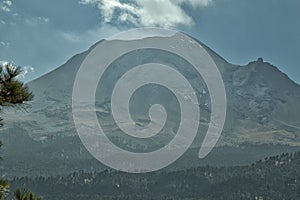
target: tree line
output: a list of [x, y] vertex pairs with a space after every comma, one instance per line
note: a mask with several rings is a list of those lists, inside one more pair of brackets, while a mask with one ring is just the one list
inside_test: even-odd
[[129, 174], [111, 170], [107, 170], [100, 172], [85, 172], [83, 171], [75, 172], [66, 176], [48, 177], [17, 177], [11, 180], [12, 185], [28, 187], [47, 200], [87, 199], [100, 200], [137, 200], [141, 199], [150, 200], [226, 200], [296, 200], [300, 198], [300, 152], [292, 153], [288, 153], [267, 158], [248, 166], [220, 167], [207, 166], [190, 169], [171, 172], [155, 172], [143, 174]]

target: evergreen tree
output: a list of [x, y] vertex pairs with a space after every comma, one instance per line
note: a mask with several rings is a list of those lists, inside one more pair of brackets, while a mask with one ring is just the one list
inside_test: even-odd
[[0, 180], [0, 200], [4, 200], [4, 199], [7, 195], [9, 191], [9, 184], [8, 182], [4, 180]]
[[14, 195], [16, 199], [17, 200], [41, 200], [41, 198], [35, 196], [33, 193], [26, 189], [20, 190], [22, 189], [17, 189], [14, 194]]
[[[22, 71], [21, 67], [17, 67], [12, 64], [2, 64], [0, 67], [0, 106], [9, 105], [21, 104], [25, 102], [25, 101], [29, 101], [33, 99], [33, 94], [29, 90], [27, 86], [17, 79], [19, 75], [21, 75], [23, 71]], [[18, 200], [40, 200], [36, 197], [30, 191], [26, 190], [21, 191], [19, 188], [15, 193], [15, 198]], [[7, 195], [9, 191], [9, 182], [0, 179], [0, 200], [4, 200]], [[2, 126], [2, 120], [4, 119], [0, 118], [0, 126]], [[0, 148], [2, 145], [1, 140], [0, 142]]]
[[28, 101], [32, 100], [33, 96], [33, 95], [29, 90], [27, 86], [17, 79], [18, 76], [22, 74], [23, 71], [22, 71], [21, 67], [17, 67], [11, 64], [3, 64], [5, 65], [0, 65], [0, 105], [9, 104], [20, 104], [26, 101]]
[[[0, 106], [6, 105], [8, 104], [12, 105], [13, 104], [21, 104], [25, 102], [25, 101], [29, 101], [33, 99], [33, 94], [31, 93], [26, 85], [17, 79], [19, 75], [21, 75], [23, 71], [21, 67], [17, 67], [12, 64], [8, 63], [5, 63], [0, 65]], [[0, 116], [0, 128], [3, 124], [3, 120]]]

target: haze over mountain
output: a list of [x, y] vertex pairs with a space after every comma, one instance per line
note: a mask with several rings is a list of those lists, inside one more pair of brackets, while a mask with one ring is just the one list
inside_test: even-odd
[[[28, 84], [35, 96], [34, 100], [28, 103], [24, 112], [11, 107], [4, 111], [5, 126], [1, 130], [0, 138], [5, 145], [3, 149], [4, 158], [3, 169], [7, 176], [20, 175], [57, 174], [70, 172], [83, 169], [88, 170], [100, 170], [104, 167], [87, 152], [81, 143], [77, 135], [72, 116], [72, 90], [75, 77], [82, 62], [89, 52], [93, 49], [94, 45], [88, 51], [75, 55], [63, 65]], [[251, 62], [245, 66], [232, 65], [212, 50], [202, 44], [216, 63], [224, 80], [227, 96], [228, 108], [225, 126], [216, 148], [232, 148], [245, 153], [241, 149], [246, 144], [259, 147], [263, 145], [273, 145], [272, 150], [266, 149], [261, 149], [260, 155], [255, 155], [244, 158], [241, 162], [252, 162], [258, 158], [269, 155], [300, 148], [300, 86], [292, 81], [276, 67], [260, 58], [256, 61]], [[137, 104], [133, 111], [133, 118], [142, 125], [147, 124], [148, 117], [145, 111], [146, 107], [138, 101], [140, 97], [147, 97], [147, 103], [160, 101], [172, 113], [170, 121], [164, 129], [164, 133], [157, 136], [155, 141], [137, 140], [121, 134], [120, 130], [110, 119], [108, 115], [110, 111], [110, 102], [98, 87], [96, 99], [97, 115], [107, 131], [110, 139], [123, 148], [138, 152], [155, 150], [167, 143], [176, 133], [178, 111], [174, 108], [177, 104], [169, 94], [161, 95], [164, 91], [156, 88], [148, 89], [150, 92], [157, 89], [157, 94], [140, 92], [133, 101]], [[198, 89], [197, 92], [200, 97], [201, 116], [199, 133], [191, 149], [199, 149], [209, 121], [210, 113], [210, 99], [205, 83], [182, 63], [177, 64], [182, 66], [183, 72]], [[112, 77], [106, 78], [108, 89], [118, 78], [118, 72], [111, 70]], [[132, 58], [123, 58], [118, 61], [121, 63], [132, 62]], [[159, 53], [150, 52], [159, 59]], [[113, 52], [113, 49], [107, 49], [108, 52]]]

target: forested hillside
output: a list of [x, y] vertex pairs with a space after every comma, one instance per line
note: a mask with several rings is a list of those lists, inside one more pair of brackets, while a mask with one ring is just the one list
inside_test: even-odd
[[38, 177], [33, 179], [28, 177], [20, 178], [15, 178], [12, 182], [13, 187], [28, 187], [47, 200], [91, 199], [96, 200], [126, 199], [135, 200], [141, 199], [166, 200], [226, 200], [269, 200], [293, 200], [300, 199], [300, 152], [292, 154], [288, 153], [268, 158], [257, 162], [249, 166], [223, 167], [213, 167], [207, 166], [186, 170], [171, 172], [161, 172], [142, 174], [129, 174], [107, 170], [100, 173], [94, 173], [76, 172], [64, 177]]

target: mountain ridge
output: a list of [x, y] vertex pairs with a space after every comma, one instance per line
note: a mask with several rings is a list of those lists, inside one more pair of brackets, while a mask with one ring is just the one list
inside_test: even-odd
[[[216, 147], [239, 147], [246, 143], [254, 145], [282, 145], [300, 148], [300, 104], [300, 86], [293, 81], [276, 67], [260, 59], [250, 62], [244, 66], [231, 64], [207, 46], [199, 42], [209, 53], [218, 67], [223, 78], [228, 99], [228, 110], [224, 130]], [[74, 169], [67, 162], [79, 163], [75, 170], [87, 165], [86, 160], [92, 161], [95, 170], [95, 161], [84, 148], [77, 135], [72, 116], [72, 88], [76, 74], [82, 62], [90, 51], [103, 41], [99, 41], [87, 50], [71, 57], [66, 63], [46, 74], [28, 83], [29, 88], [33, 91], [35, 97], [33, 101], [28, 103], [27, 112], [17, 112], [9, 107], [4, 113], [5, 125], [0, 131], [0, 139], [6, 144], [4, 150], [4, 157], [9, 158], [4, 170], [13, 174], [17, 171], [11, 166], [19, 166], [21, 161], [27, 164], [29, 171], [31, 167], [35, 168], [26, 156], [22, 158], [23, 148], [27, 145], [36, 147], [29, 154], [39, 161], [45, 157], [57, 162], [54, 166], [61, 170]], [[100, 98], [102, 94], [98, 92], [99, 101], [96, 105], [104, 111], [97, 113], [105, 125], [112, 140], [126, 149], [135, 148], [134, 150], [141, 151], [154, 149], [163, 145], [175, 134], [173, 127], [166, 127], [165, 135], [159, 136], [159, 141], [139, 143], [139, 140], [133, 140], [125, 136], [120, 137], [120, 130], [105, 117], [111, 103]], [[205, 92], [207, 89], [204, 83], [191, 76], [191, 81], [199, 87], [197, 91], [203, 96], [200, 103], [201, 115], [199, 133], [191, 147], [198, 149], [201, 143], [209, 121], [210, 109], [210, 96]], [[15, 132], [26, 139], [26, 145], [12, 137]], [[136, 115], [137, 121], [143, 123], [148, 116]], [[40, 169], [44, 173], [50, 170], [48, 166], [41, 165]], [[176, 105], [166, 99], [161, 100], [170, 106]], [[270, 151], [260, 153], [265, 156], [270, 155]], [[258, 158], [253, 159], [249, 157], [250, 163]], [[26, 173], [26, 168], [19, 171]], [[113, 52], [110, 48], [106, 50]], [[63, 146], [66, 141], [66, 147]], [[125, 58], [124, 62], [128, 62]]]
[[[215, 61], [223, 77], [227, 92], [230, 96], [250, 96], [246, 94], [243, 94], [242, 87], [247, 87], [247, 85], [259, 84], [257, 85], [259, 91], [254, 98], [259, 98], [257, 94], [261, 94], [261, 101], [272, 98], [268, 93], [268, 98], [263, 98], [267, 90], [273, 91], [274, 89], [273, 85], [283, 90], [287, 90], [287, 95], [291, 95], [294, 93], [290, 90], [300, 91], [300, 86], [293, 81], [285, 74], [272, 64], [265, 62], [261, 59], [250, 62], [245, 66], [237, 65], [232, 65], [223, 58], [201, 42], [198, 42], [205, 48]], [[77, 54], [69, 59], [66, 63], [43, 76], [28, 83], [29, 87], [33, 90], [36, 95], [36, 101], [43, 95], [48, 94], [47, 89], [51, 88], [61, 95], [64, 93], [71, 96], [71, 89], [73, 84], [73, 80], [80, 65], [86, 56], [100, 41], [90, 47], [87, 51]], [[64, 91], [58, 86], [54, 85], [60, 82], [69, 88], [68, 91]], [[283, 99], [285, 95], [281, 95], [281, 97], [273, 98], [283, 102], [287, 101]], [[49, 97], [57, 100], [57, 94], [53, 95]], [[71, 99], [69, 97], [67, 101], [63, 103], [71, 103]], [[60, 78], [65, 81], [55, 81]], [[41, 95], [38, 91], [45, 92]], [[254, 92], [255, 88], [249, 88]], [[233, 100], [229, 98], [229, 103]], [[299, 99], [299, 92], [297, 92], [298, 97]], [[282, 83], [278, 80], [282, 80]], [[233, 107], [230, 104], [229, 107]]]

